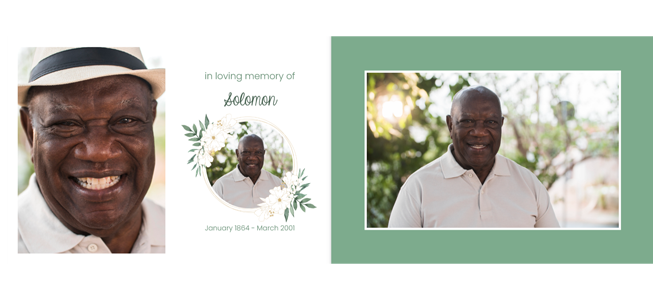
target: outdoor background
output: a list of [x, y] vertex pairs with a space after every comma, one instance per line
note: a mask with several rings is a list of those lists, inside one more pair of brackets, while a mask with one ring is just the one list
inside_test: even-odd
[[225, 142], [225, 147], [211, 155], [215, 158], [210, 166], [206, 170], [211, 186], [221, 177], [235, 169], [238, 162], [235, 152], [238, 146], [238, 141], [244, 136], [250, 134], [255, 134], [263, 140], [266, 151], [264, 159], [263, 169], [280, 178], [287, 172], [292, 171], [293, 163], [290, 147], [282, 135], [272, 127], [266, 124], [259, 122], [240, 122], [234, 135]]
[[494, 91], [500, 98], [505, 119], [499, 153], [533, 172], [548, 190], [555, 212], [562, 227], [598, 228], [599, 227], [619, 227], [619, 72], [500, 72], [496, 73], [476, 72], [425, 72], [421, 73], [367, 73], [367, 133], [367, 227], [387, 227], [390, 214], [400, 188], [413, 172], [444, 154], [451, 141], [444, 117], [449, 114], [453, 95], [467, 86], [482, 85]]
[[[154, 132], [156, 156], [156, 164], [153, 177], [152, 182], [146, 197], [165, 207], [165, 123], [166, 115], [165, 111], [167, 96], [166, 92], [158, 99], [157, 116], [154, 125]], [[20, 123], [20, 116], [19, 112], [20, 106], [17, 105], [16, 109], [18, 137], [18, 185], [17, 190], [19, 195], [26, 188], [30, 177], [34, 170], [30, 155], [29, 143], [28, 143]], [[29, 74], [35, 48], [20, 48], [18, 52], [18, 84], [23, 84], [28, 82]], [[141, 50], [147, 68], [164, 68], [163, 59], [159, 49], [142, 47]]]

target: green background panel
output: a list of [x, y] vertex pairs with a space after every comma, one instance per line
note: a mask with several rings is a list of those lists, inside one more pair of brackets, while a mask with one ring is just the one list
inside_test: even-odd
[[[652, 63], [652, 37], [332, 37], [332, 263], [652, 263], [652, 160], [653, 156]], [[365, 70], [383, 71], [412, 70], [494, 70], [621, 70], [621, 230], [365, 230], [365, 110]]]

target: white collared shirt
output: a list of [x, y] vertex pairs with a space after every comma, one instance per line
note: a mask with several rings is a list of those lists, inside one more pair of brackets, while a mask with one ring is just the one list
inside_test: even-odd
[[416, 227], [451, 227], [458, 228], [481, 227], [518, 228], [525, 227], [559, 227], [546, 189], [531, 171], [498, 154], [493, 168], [483, 184], [473, 170], [465, 170], [456, 161], [450, 150], [451, 146], [444, 155], [416, 171], [406, 181], [400, 191], [393, 208], [388, 225], [391, 228]]
[[[55, 216], [46, 203], [36, 181], [36, 175], [32, 174], [27, 189], [18, 196], [18, 253], [111, 253], [110, 250], [100, 237], [92, 235], [79, 235], [72, 232], [62, 224], [60, 220]], [[165, 253], [165, 213], [164, 208], [145, 198], [142, 202], [143, 220], [140, 232], [132, 248], [131, 253]]]
[[253, 183], [251, 179], [241, 174], [237, 166], [234, 170], [224, 175], [213, 184], [213, 190], [225, 201], [235, 206], [246, 208], [258, 208], [260, 203], [264, 203], [260, 198], [267, 198], [272, 188], [282, 185], [282, 180], [274, 175], [263, 169], [256, 183]]

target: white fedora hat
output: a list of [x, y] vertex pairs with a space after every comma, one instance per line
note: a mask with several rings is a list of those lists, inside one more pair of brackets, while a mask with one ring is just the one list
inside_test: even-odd
[[44, 48], [36, 48], [30, 74], [29, 83], [18, 85], [18, 105], [27, 106], [26, 98], [29, 88], [35, 86], [51, 86], [68, 84], [106, 76], [123, 75], [131, 75], [139, 77], [147, 81], [151, 86], [154, 99], [160, 97], [165, 90], [165, 69], [147, 69], [139, 47], [48, 47]]

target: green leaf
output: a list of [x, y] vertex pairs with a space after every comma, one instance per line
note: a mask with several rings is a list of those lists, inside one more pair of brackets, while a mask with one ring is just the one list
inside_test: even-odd
[[302, 170], [299, 175], [299, 178], [303, 176], [305, 169], [302, 169]]
[[293, 204], [290, 204], [291, 208], [290, 206], [290, 212], [293, 218], [294, 217], [295, 217], [293, 206]]
[[196, 138], [190, 138], [189, 141], [198, 141], [202, 138], [200, 137]]
[[305, 183], [307, 184], [303, 184], [300, 189], [299, 191], [301, 191], [305, 189], [306, 187], [310, 185], [310, 183]]
[[197, 134], [197, 128], [195, 124], [193, 126], [194, 133]]
[[302, 181], [304, 181], [307, 177], [306, 175], [303, 179], [302, 177]]
[[190, 132], [194, 131], [190, 129], [191, 128], [185, 125], [182, 125], [185, 130]]
[[298, 201], [293, 201], [293, 205], [295, 210], [297, 210], [298, 207], [297, 202]]
[[206, 129], [202, 122], [200, 121], [199, 120], [200, 128], [200, 132], [204, 130], [206, 130]]
[[191, 137], [195, 136], [195, 134], [191, 132], [191, 133], [184, 134], [186, 135], [184, 136]]
[[302, 200], [301, 199], [300, 203], [303, 204], [312, 200], [310, 198], [306, 198]]
[[305, 206], [301, 204], [300, 207], [303, 212], [306, 212]]
[[205, 125], [207, 129], [209, 124], [210, 123], [207, 115], [205, 115]]
[[284, 213], [285, 221], [288, 221], [289, 209], [290, 208], [286, 208]]
[[189, 164], [193, 162], [195, 157], [196, 157], [196, 154], [192, 156], [189, 160], [187, 164]]
[[311, 203], [308, 203], [304, 205], [307, 206], [309, 208], [315, 208], [317, 207], [312, 204]]
[[195, 152], [198, 150], [196, 149], [192, 149], [187, 152]]
[[306, 195], [307, 194], [302, 194], [298, 193], [296, 198], [295, 199], [295, 200], [299, 200], [304, 198]]
[[193, 146], [201, 146], [201, 143], [197, 142], [199, 143], [194, 143]]
[[196, 169], [197, 168], [197, 164], [194, 164], [192, 169], [191, 170], [191, 171]]

